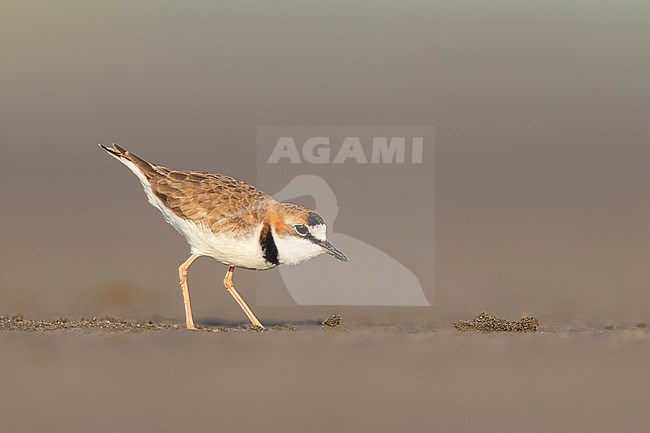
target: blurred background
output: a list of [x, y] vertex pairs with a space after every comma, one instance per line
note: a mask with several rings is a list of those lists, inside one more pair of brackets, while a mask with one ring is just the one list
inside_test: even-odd
[[[446, 323], [486, 311], [508, 317], [532, 312], [544, 322], [642, 320], [650, 315], [650, 169], [650, 65], [648, 48], [650, 4], [646, 2], [600, 3], [584, 1], [349, 2], [79, 1], [51, 2], [4, 1], [0, 18], [0, 204], [0, 315], [21, 312], [30, 317], [86, 317], [113, 314], [130, 318], [184, 320], [176, 267], [189, 255], [184, 242], [148, 203], [135, 177], [95, 146], [114, 141], [152, 161], [168, 166], [222, 172], [255, 183], [257, 125], [430, 125], [436, 128], [435, 297], [430, 308], [336, 308], [351, 319], [375, 323], [405, 321]], [[194, 264], [189, 280], [198, 321], [245, 319], [220, 284], [226, 267], [205, 258]], [[333, 311], [326, 307], [261, 308], [255, 311], [262, 320], [311, 320]], [[245, 270], [236, 276], [240, 292], [255, 305], [256, 275]]]

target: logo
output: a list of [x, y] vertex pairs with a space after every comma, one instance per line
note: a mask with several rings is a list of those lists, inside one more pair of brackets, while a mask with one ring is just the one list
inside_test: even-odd
[[[359, 164], [371, 163], [376, 164], [396, 163], [401, 164], [405, 163], [407, 148], [407, 137], [372, 137], [372, 141], [370, 146], [371, 150], [368, 155], [365, 151], [360, 136], [346, 137], [339, 143], [333, 157], [330, 137], [316, 137], [307, 138], [301, 146], [302, 151], [298, 150], [294, 137], [281, 137], [280, 136], [266, 163], [275, 164], [285, 161], [294, 164], [304, 163], [321, 164], [342, 164], [349, 160]], [[424, 137], [410, 137], [410, 162], [414, 164], [422, 163]]]
[[268, 283], [268, 274], [264, 275], [266, 283], [258, 291], [257, 304], [271, 305], [430, 306], [434, 298], [434, 132], [432, 127], [258, 127], [258, 147], [257, 184], [280, 201], [294, 202], [314, 210], [324, 219], [328, 227], [328, 239], [349, 258], [349, 262], [341, 262], [324, 255], [295, 266], [279, 266], [274, 283]]

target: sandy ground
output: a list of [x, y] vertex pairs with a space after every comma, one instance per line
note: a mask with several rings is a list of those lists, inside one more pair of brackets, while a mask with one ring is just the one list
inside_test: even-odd
[[[305, 2], [37, 1], [3, 1], [0, 16], [0, 186], [0, 315], [24, 313], [21, 324], [9, 317], [0, 326], [0, 433], [387, 432], [609, 433], [650, 431], [650, 334], [636, 322], [650, 323], [650, 108], [650, 63], [648, 57], [650, 2], [535, 1]], [[299, 305], [286, 288], [280, 269], [259, 272], [236, 270], [235, 285], [263, 323], [279, 328], [267, 333], [246, 332], [242, 311], [222, 285], [226, 266], [204, 257], [191, 266], [189, 282], [195, 318], [209, 330], [192, 333], [178, 328], [184, 317], [177, 267], [190, 256], [187, 244], [147, 202], [137, 179], [95, 145], [114, 141], [155, 162], [175, 168], [215, 171], [249, 181], [272, 193], [291, 180], [293, 171], [264, 161], [263, 125], [288, 126], [323, 126], [389, 126], [434, 126], [436, 143], [425, 143], [424, 163], [434, 178], [416, 175], [414, 164], [300, 164], [292, 168], [323, 176], [336, 193], [337, 219], [327, 222], [331, 233], [350, 236], [388, 254], [416, 274], [432, 307]], [[538, 333], [463, 334], [452, 326], [484, 310], [512, 320], [529, 313], [540, 319]], [[342, 276], [366, 291], [369, 272], [390, 271], [373, 263], [367, 272], [352, 258]], [[321, 329], [320, 322], [332, 313], [341, 314], [346, 331]], [[304, 205], [316, 206], [316, 197], [296, 197]]]
[[1, 432], [104, 432], [127, 431], [150, 432], [464, 432], [645, 432], [650, 421], [647, 405], [650, 383], [647, 367], [650, 360], [650, 335], [644, 324], [600, 329], [541, 325], [537, 333], [468, 333], [449, 328], [352, 326], [342, 329], [322, 329], [319, 323], [299, 323], [262, 333], [248, 332], [241, 326], [210, 327], [202, 332], [185, 331], [171, 324], [141, 323], [118, 320], [88, 319], [86, 327], [32, 332], [0, 331], [1, 364], [0, 427]]

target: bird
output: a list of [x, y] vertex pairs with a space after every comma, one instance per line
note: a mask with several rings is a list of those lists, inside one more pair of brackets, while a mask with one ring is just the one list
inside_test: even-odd
[[246, 314], [254, 329], [265, 329], [235, 288], [233, 278], [235, 269], [264, 270], [272, 269], [282, 265], [296, 265], [322, 254], [328, 254], [341, 261], [348, 261], [347, 257], [327, 240], [327, 227], [322, 217], [315, 212], [296, 204], [276, 201], [273, 197], [250, 184], [226, 175], [201, 171], [176, 170], [148, 162], [114, 143], [109, 147], [100, 143], [99, 146], [130, 169], [138, 178], [150, 203], [161, 212], [164, 218], [190, 244], [190, 257], [179, 266], [178, 271], [185, 311], [186, 327], [189, 331], [198, 329], [193, 317], [187, 280], [189, 268], [196, 259], [203, 256], [210, 257], [229, 267], [222, 283]]

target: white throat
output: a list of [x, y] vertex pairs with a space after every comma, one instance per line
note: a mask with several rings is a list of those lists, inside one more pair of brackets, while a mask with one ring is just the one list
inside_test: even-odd
[[281, 236], [273, 233], [278, 253], [279, 262], [282, 264], [291, 265], [296, 265], [324, 253], [323, 248], [315, 244], [308, 239], [295, 236]]

